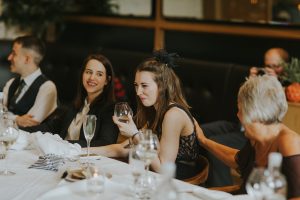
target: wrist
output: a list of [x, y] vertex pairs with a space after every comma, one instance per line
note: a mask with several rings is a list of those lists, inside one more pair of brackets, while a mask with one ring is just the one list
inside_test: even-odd
[[140, 135], [140, 131], [136, 131], [131, 137], [132, 141], [139, 133]]
[[[129, 142], [131, 142], [133, 144], [139, 143], [138, 142], [137, 136], [142, 132], [138, 131], [136, 132], [129, 138]], [[135, 141], [137, 142], [134, 142]]]

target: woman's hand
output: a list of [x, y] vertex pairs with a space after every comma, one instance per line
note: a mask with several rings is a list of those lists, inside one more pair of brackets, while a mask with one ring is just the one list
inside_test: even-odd
[[197, 138], [201, 145], [204, 145], [205, 144], [207, 139], [204, 134], [201, 128], [195, 118], [194, 120], [194, 126], [195, 124]]
[[118, 120], [118, 117], [114, 116], [113, 115], [113, 120], [116, 125], [117, 125], [119, 129], [121, 134], [127, 137], [132, 137], [136, 132], [137, 134], [138, 130], [133, 120], [131, 115], [128, 115], [128, 117], [129, 121], [126, 123], [122, 122]]

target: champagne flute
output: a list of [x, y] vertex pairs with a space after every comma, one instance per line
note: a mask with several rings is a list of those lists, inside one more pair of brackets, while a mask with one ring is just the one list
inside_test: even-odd
[[97, 118], [95, 115], [87, 115], [84, 119], [83, 127], [84, 135], [86, 139], [87, 143], [87, 164], [89, 165], [90, 146], [90, 143], [92, 139], [94, 136], [96, 126], [96, 122]]
[[[2, 117], [1, 119], [0, 126], [0, 142], [5, 146], [6, 152], [6, 156], [7, 158], [8, 151], [12, 145], [16, 142], [18, 135], [19, 135], [18, 128], [14, 120]], [[6, 170], [0, 171], [0, 175], [8, 176], [10, 175], [14, 175], [15, 173], [16, 172], [9, 171], [6, 166], [5, 169]]]
[[124, 123], [128, 123], [129, 119], [128, 115], [129, 115], [133, 116], [133, 112], [128, 103], [126, 102], [118, 102], [120, 103], [116, 103], [115, 106], [114, 110], [114, 114], [118, 119], [119, 121]]

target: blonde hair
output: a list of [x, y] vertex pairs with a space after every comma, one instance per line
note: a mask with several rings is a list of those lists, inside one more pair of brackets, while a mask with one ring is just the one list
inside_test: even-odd
[[246, 123], [258, 122], [266, 124], [270, 124], [277, 123], [281, 122], [287, 111], [288, 107], [285, 94], [281, 84], [277, 79], [278, 78], [268, 75], [252, 77], [250, 77], [241, 87], [238, 94], [238, 100], [242, 116], [243, 123], [248, 124]]

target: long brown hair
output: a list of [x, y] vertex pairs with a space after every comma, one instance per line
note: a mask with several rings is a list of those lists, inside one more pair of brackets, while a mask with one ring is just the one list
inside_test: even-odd
[[102, 106], [103, 105], [108, 105], [114, 102], [115, 101], [114, 90], [114, 83], [113, 81], [114, 77], [114, 73], [111, 62], [104, 56], [101, 54], [91, 54], [87, 56], [88, 57], [84, 60], [80, 74], [77, 96], [74, 102], [74, 104], [75, 108], [79, 110], [83, 107], [84, 101], [87, 96], [87, 93], [83, 85], [83, 74], [85, 70], [86, 66], [89, 61], [93, 59], [98, 61], [102, 63], [104, 66], [106, 70], [106, 75], [107, 83], [104, 87], [102, 93], [94, 99], [90, 106], [92, 107], [98, 105]]
[[147, 59], [138, 66], [135, 73], [145, 71], [153, 73], [154, 80], [158, 87], [158, 94], [156, 102], [156, 110], [154, 106], [148, 107], [144, 106], [139, 98], [137, 96], [137, 113], [135, 117], [136, 123], [138, 128], [150, 128], [154, 132], [160, 137], [161, 135], [161, 127], [164, 116], [167, 110], [170, 103], [175, 103], [183, 107], [187, 112], [190, 108], [185, 99], [182, 92], [180, 80], [177, 76], [172, 68], [174, 65], [175, 54], [169, 54], [163, 50], [158, 51], [154, 52], [154, 57]]

